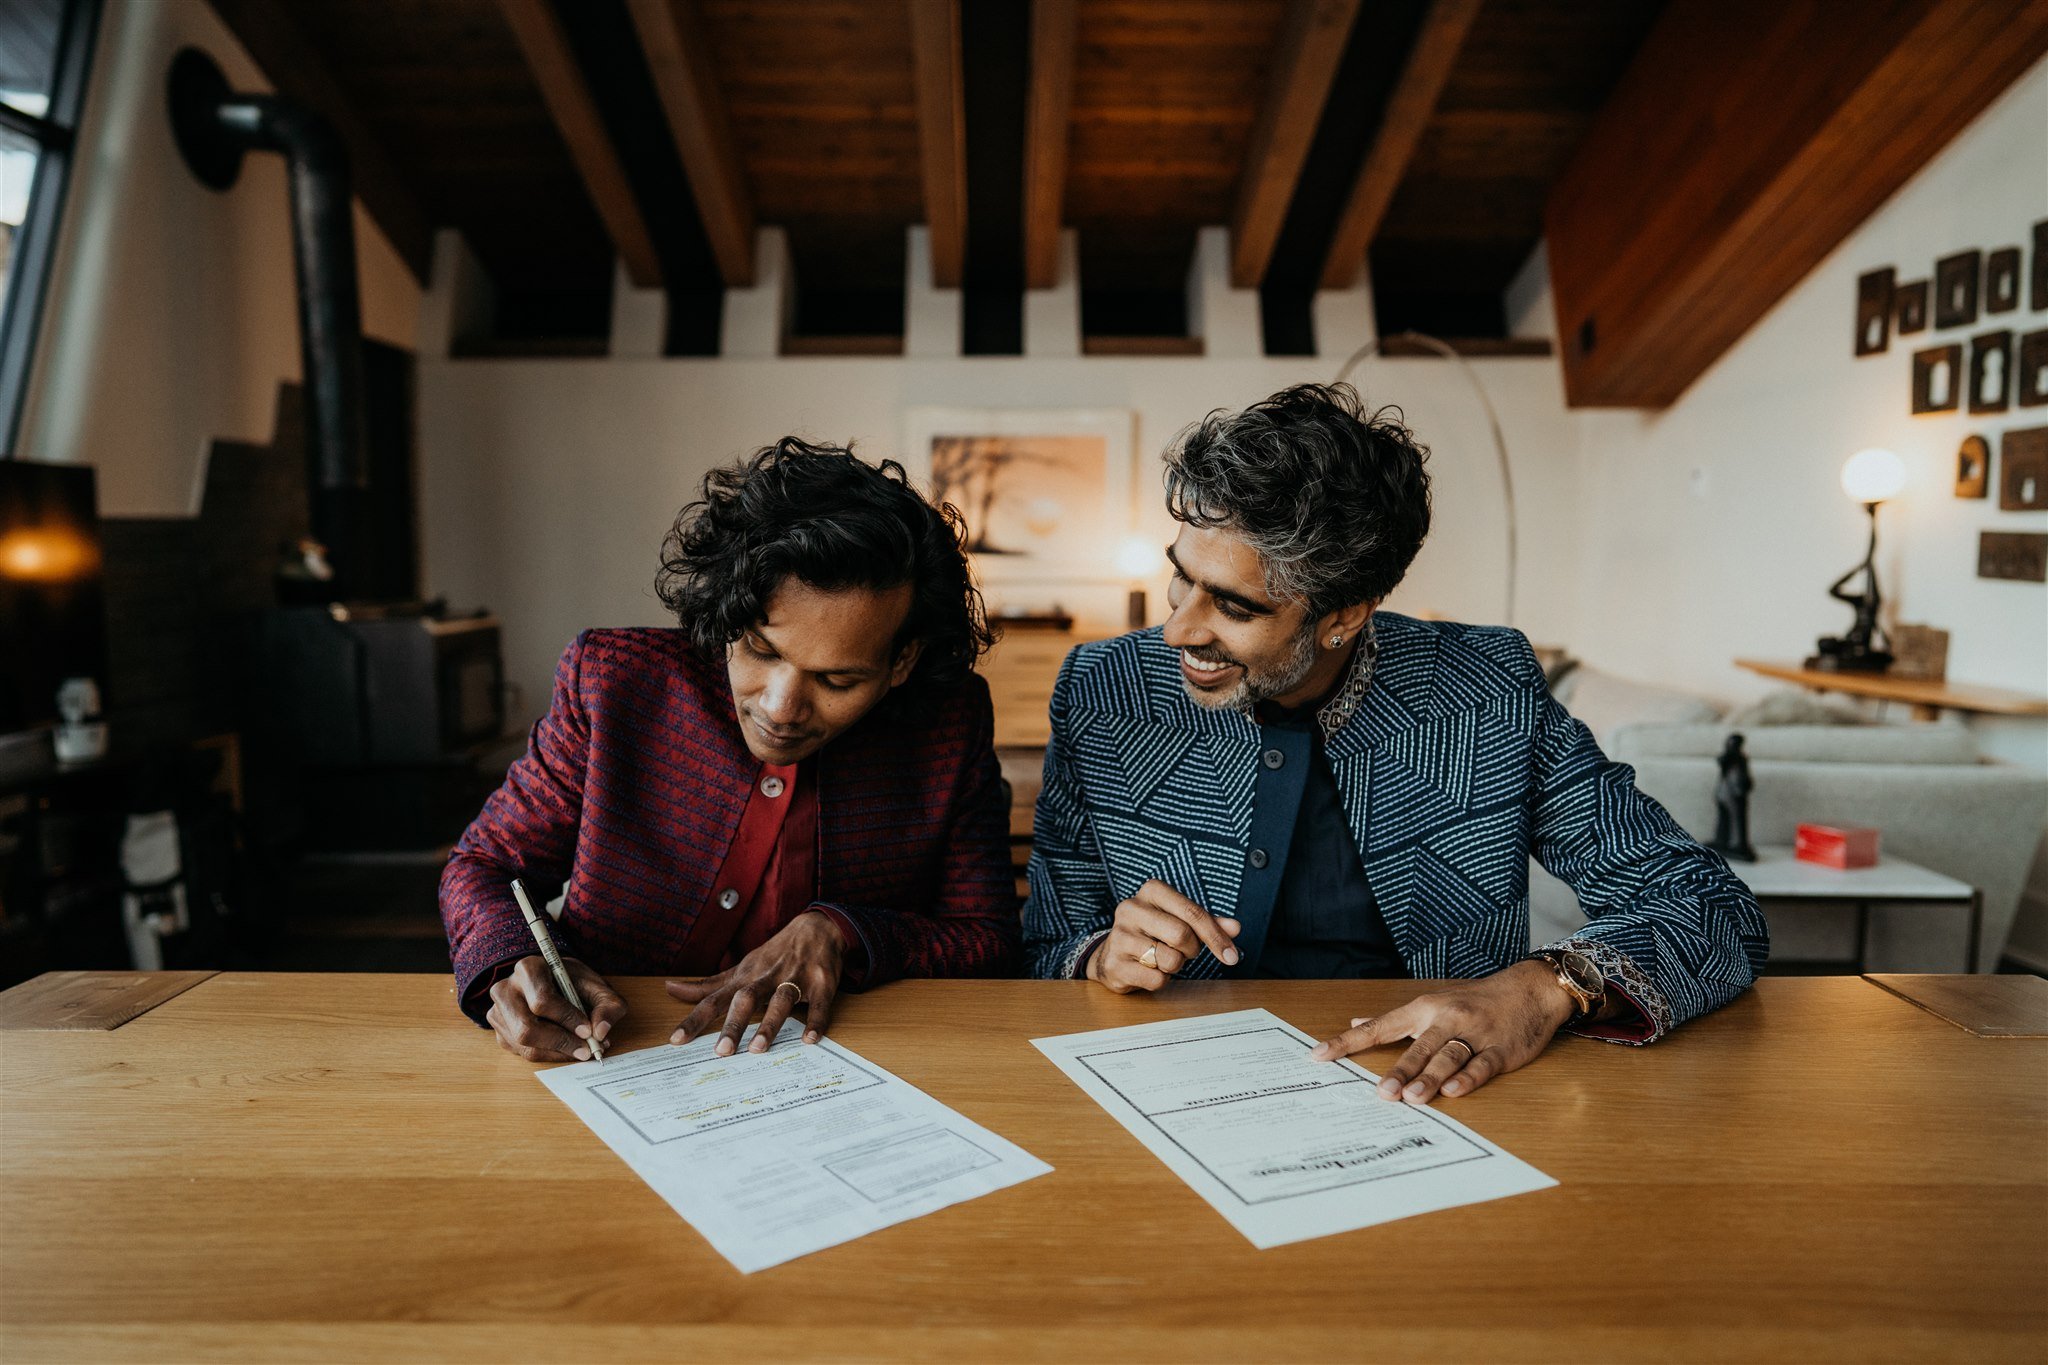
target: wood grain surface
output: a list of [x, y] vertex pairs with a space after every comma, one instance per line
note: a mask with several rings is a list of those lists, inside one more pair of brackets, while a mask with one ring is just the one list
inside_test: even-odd
[[[834, 1037], [1055, 1166], [1054, 1174], [749, 1277], [736, 1273], [492, 1039], [457, 1016], [446, 977], [220, 974], [113, 1033], [7, 1033], [0, 1049], [0, 1359], [1060, 1359], [2037, 1359], [2048, 1332], [2048, 1042], [1978, 1039], [1858, 978], [1777, 978], [1647, 1050], [1565, 1038], [1537, 1063], [1446, 1109], [1562, 1183], [1554, 1189], [1258, 1252], [1030, 1047], [1035, 1036], [1262, 1005], [1317, 1036], [1407, 998], [1412, 982], [1180, 984], [1157, 998], [1117, 998], [1085, 982], [906, 982], [842, 1002]], [[622, 1049], [659, 1045], [678, 1013], [654, 980], [630, 979]]]
[[1828, 672], [1793, 663], [1737, 658], [1736, 665], [1760, 675], [1797, 684], [1817, 692], [1831, 691], [1886, 701], [1898, 701], [1935, 709], [2012, 716], [2048, 716], [2048, 698], [2007, 689], [1935, 680], [1905, 678], [1882, 673]]
[[213, 971], [50, 971], [0, 993], [0, 1030], [108, 1031], [117, 1028], [214, 975]]
[[2048, 980], [2034, 975], [1866, 974], [1867, 980], [1977, 1036], [2048, 1039]]

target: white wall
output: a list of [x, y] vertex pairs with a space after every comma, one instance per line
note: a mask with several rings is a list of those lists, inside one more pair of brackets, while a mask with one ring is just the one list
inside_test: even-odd
[[[272, 88], [203, 0], [116, 0], [106, 5], [19, 449], [31, 458], [97, 465], [101, 510], [122, 517], [196, 514], [209, 444], [219, 438], [268, 442], [278, 383], [299, 377], [300, 358], [283, 159], [251, 154], [233, 188], [220, 194], [194, 180], [173, 146], [166, 113], [165, 78], [173, 55], [188, 44], [212, 55], [236, 89]], [[357, 205], [358, 263], [366, 334], [411, 348], [421, 293], [390, 245]]]
[[[1159, 485], [1159, 450], [1179, 428], [1215, 406], [1243, 406], [1295, 381], [1332, 378], [1337, 359], [1101, 358], [1063, 360], [840, 358], [761, 360], [426, 360], [421, 361], [422, 519], [427, 585], [462, 605], [490, 605], [505, 621], [506, 665], [529, 710], [543, 703], [554, 660], [573, 633], [588, 626], [668, 621], [652, 591], [659, 541], [706, 471], [786, 434], [857, 445], [866, 455], [899, 457], [920, 478], [926, 462], [903, 453], [903, 411], [910, 407], [1110, 407], [1135, 411], [1139, 494], [1147, 532], [1163, 544], [1170, 536]], [[1482, 620], [1500, 620], [1505, 561], [1498, 473], [1488, 431], [1461, 373], [1446, 361], [1404, 359], [1370, 362], [1353, 377], [1370, 401], [1398, 402], [1434, 453], [1437, 529], [1391, 607]], [[1568, 640], [1575, 631], [1573, 520], [1576, 443], [1552, 365], [1536, 360], [1493, 360], [1478, 366], [1508, 425], [1523, 527], [1520, 625], [1541, 640]], [[1123, 585], [1113, 581], [1096, 593], [1061, 592], [1067, 609], [1120, 629]], [[1163, 619], [1163, 576], [1153, 586], [1154, 620]], [[1114, 577], [1106, 546], [1101, 572]]]
[[[1949, 677], [2038, 693], [2048, 690], [2048, 592], [2041, 585], [1988, 581], [1974, 576], [1980, 529], [2048, 531], [2048, 513], [1999, 512], [1996, 499], [1960, 500], [1952, 494], [1955, 453], [1965, 433], [1983, 433], [1997, 450], [1999, 431], [2048, 423], [2048, 408], [1977, 417], [1909, 414], [1911, 352], [1988, 330], [2048, 328], [2048, 314], [2019, 309], [1963, 328], [1893, 338], [1889, 352], [1858, 360], [1852, 352], [1855, 279], [1863, 271], [1895, 264], [1903, 281], [1929, 277], [1936, 257], [1972, 247], [2030, 246], [2030, 225], [2048, 215], [2048, 61], [2036, 66], [1797, 286], [1670, 409], [1652, 414], [1589, 411], [1577, 415], [1583, 434], [1579, 653], [1612, 671], [1732, 698], [1753, 697], [1771, 685], [1732, 666], [1736, 656], [1797, 659], [1850, 624], [1850, 610], [1824, 595], [1828, 584], [1862, 558], [1867, 522], [1837, 481], [1843, 460], [1862, 447], [1881, 446], [1898, 452], [1909, 465], [1909, 489], [1880, 513], [1880, 577], [1894, 618], [1950, 631]], [[1986, 721], [1976, 725], [1987, 752], [2048, 771], [2048, 722]], [[2014, 944], [2048, 964], [2048, 856], [2037, 856], [2032, 888]]]

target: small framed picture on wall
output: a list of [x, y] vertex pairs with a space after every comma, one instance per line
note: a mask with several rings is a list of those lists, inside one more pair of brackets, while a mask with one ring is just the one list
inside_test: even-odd
[[1968, 412], [1975, 414], [2006, 411], [2011, 405], [2011, 354], [2012, 334], [2008, 329], [1972, 337], [1970, 354]]
[[1896, 285], [1893, 294], [1894, 317], [1893, 322], [1894, 331], [1900, 335], [1914, 334], [1926, 329], [1928, 321], [1928, 302], [1930, 281], [1922, 280]]
[[2048, 311], [2048, 218], [2034, 224], [2032, 230], [2032, 253], [2030, 261], [2029, 309], [2033, 311]]
[[1924, 349], [1914, 353], [1911, 412], [1921, 414], [1955, 411], [1959, 406], [1961, 386], [1962, 347], [1959, 343]]
[[1973, 434], [1964, 438], [1958, 450], [1955, 486], [1955, 497], [1967, 499], [1982, 499], [1986, 497], [1989, 484], [1990, 447], [1985, 437]]
[[1892, 266], [1859, 274], [1857, 284], [1856, 327], [1854, 353], [1859, 357], [1883, 352], [1888, 349], [1890, 320], [1896, 271]]
[[1991, 251], [1986, 258], [1984, 282], [1984, 313], [1995, 314], [2014, 310], [2019, 304], [2021, 279], [2021, 253], [2019, 247], [2015, 246]]
[[1976, 321], [1979, 314], [1979, 287], [1982, 258], [1982, 251], [1973, 249], [1943, 258], [1936, 262], [1935, 279], [1934, 321], [1936, 328], [1965, 326]]
[[2015, 395], [2017, 404], [2022, 407], [2048, 406], [2048, 328], [2027, 333], [2019, 339], [2015, 369]]

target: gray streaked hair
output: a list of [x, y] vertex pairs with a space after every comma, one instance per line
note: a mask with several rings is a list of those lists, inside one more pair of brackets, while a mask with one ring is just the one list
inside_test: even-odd
[[1310, 621], [1344, 607], [1383, 600], [1401, 581], [1426, 537], [1431, 516], [1428, 450], [1417, 442], [1396, 407], [1368, 412], [1350, 385], [1302, 384], [1239, 411], [1215, 410], [1180, 433], [1165, 453], [1167, 506], [1174, 519], [1190, 525], [1225, 529], [1241, 537], [1260, 556], [1270, 597], [1303, 604]]

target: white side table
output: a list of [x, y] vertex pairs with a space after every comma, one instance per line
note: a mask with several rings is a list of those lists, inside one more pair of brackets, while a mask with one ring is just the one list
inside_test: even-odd
[[1982, 898], [1979, 888], [1892, 855], [1885, 855], [1875, 867], [1841, 870], [1797, 860], [1788, 846], [1759, 846], [1757, 863], [1729, 862], [1730, 869], [1749, 886], [1767, 912], [1793, 910], [1803, 905], [1854, 906], [1857, 918], [1857, 957], [1838, 965], [1865, 971], [1872, 906], [1925, 905], [1947, 909], [1967, 908], [1969, 916], [1966, 970], [1975, 973], [1981, 932]]

